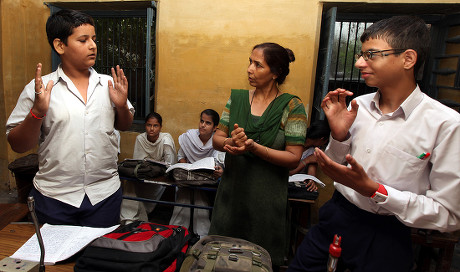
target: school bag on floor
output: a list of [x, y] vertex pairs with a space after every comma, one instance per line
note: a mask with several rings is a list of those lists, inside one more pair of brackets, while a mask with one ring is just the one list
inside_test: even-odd
[[271, 258], [269, 254], [263, 247], [243, 239], [214, 235], [209, 235], [202, 238], [197, 242], [187, 251], [187, 255], [179, 272], [209, 272], [213, 271], [218, 272], [272, 272], [272, 267]]
[[184, 227], [171, 225], [163, 225], [154, 223], [138, 221], [122, 226], [111, 232], [94, 240], [84, 251], [82, 255], [77, 259], [74, 271], [78, 272], [89, 271], [137, 271], [170, 272], [179, 271], [191, 238], [193, 234], [189, 234], [188, 230]]

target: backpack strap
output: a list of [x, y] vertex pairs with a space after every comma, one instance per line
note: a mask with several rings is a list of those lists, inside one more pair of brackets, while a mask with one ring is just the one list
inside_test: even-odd
[[137, 179], [138, 177], [138, 170], [141, 165], [142, 162], [139, 162], [134, 169], [134, 175]]
[[214, 250], [210, 250], [207, 255], [207, 259], [208, 259], [204, 268], [203, 271], [214, 271], [214, 267], [216, 262], [219, 251], [220, 250], [216, 250], [212, 249]]

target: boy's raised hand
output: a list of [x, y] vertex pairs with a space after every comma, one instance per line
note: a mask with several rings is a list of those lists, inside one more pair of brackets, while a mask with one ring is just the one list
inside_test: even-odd
[[123, 70], [117, 64], [116, 69], [112, 68], [111, 69], [112, 76], [114, 84], [109, 80], [108, 84], [109, 88], [109, 93], [111, 101], [114, 103], [115, 107], [120, 108], [126, 106], [128, 93], [128, 82], [126, 77], [124, 74]]
[[346, 101], [347, 96], [351, 96], [354, 94], [347, 90], [339, 88], [335, 90], [328, 93], [323, 100], [321, 104], [322, 109], [323, 109], [328, 120], [331, 131], [331, 134], [333, 138], [339, 141], [344, 141], [347, 137], [349, 129], [353, 123], [356, 117], [358, 109], [358, 105], [355, 100], [351, 101], [351, 111], [347, 110]]
[[40, 117], [45, 116], [48, 110], [53, 82], [52, 80], [48, 81], [46, 88], [43, 84], [42, 77], [42, 64], [38, 62], [35, 74], [35, 98], [33, 106], [32, 111], [35, 115]]

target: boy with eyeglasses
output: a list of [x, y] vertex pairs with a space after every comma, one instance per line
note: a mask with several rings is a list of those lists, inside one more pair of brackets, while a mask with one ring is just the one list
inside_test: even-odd
[[378, 92], [361, 96], [353, 100], [347, 109], [345, 99], [353, 93], [342, 88], [329, 92], [321, 103], [331, 127], [331, 141], [324, 152], [316, 148], [315, 155], [322, 170], [335, 181], [336, 190], [332, 198], [320, 210], [320, 223], [311, 228], [290, 265], [288, 271], [326, 271], [329, 247], [335, 233], [342, 237], [342, 253], [338, 263], [337, 271], [348, 269], [352, 271], [410, 271], [413, 263], [410, 228], [424, 228], [443, 232], [459, 230], [460, 226], [460, 202], [458, 198], [460, 191], [460, 114], [423, 94], [416, 82], [416, 76], [427, 55], [429, 42], [429, 31], [423, 20], [414, 16], [397, 16], [377, 22], [366, 29], [361, 38], [363, 52], [357, 55], [356, 65], [368, 86], [378, 87]]

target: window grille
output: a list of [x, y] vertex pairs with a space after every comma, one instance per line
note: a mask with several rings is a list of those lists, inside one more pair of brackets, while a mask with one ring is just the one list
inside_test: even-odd
[[337, 88], [343, 88], [351, 91], [354, 93], [353, 98], [357, 96], [375, 91], [375, 88], [367, 86], [362, 78], [359, 70], [354, 66], [355, 62], [355, 55], [361, 51], [361, 43], [360, 38], [365, 29], [370, 26], [373, 22], [357, 21], [336, 21], [335, 26], [334, 41], [332, 53], [331, 73], [329, 80], [329, 90], [333, 90]]
[[[100, 73], [111, 74], [111, 68], [120, 65], [124, 72], [128, 80], [128, 98], [136, 110], [134, 118], [136, 123], [143, 122], [144, 118], [149, 112], [153, 111], [153, 102], [151, 97], [154, 97], [154, 60], [147, 51], [147, 35], [149, 27], [147, 16], [138, 14], [129, 16], [121, 16], [99, 15], [97, 13], [92, 15], [95, 21], [98, 50], [98, 54], [94, 68]], [[149, 67], [145, 67], [148, 60], [150, 63]], [[154, 52], [154, 44], [150, 50]], [[153, 36], [150, 42], [154, 42]], [[145, 103], [146, 99], [150, 103]], [[145, 75], [149, 75], [147, 79]], [[145, 70], [148, 69], [148, 74]]]

